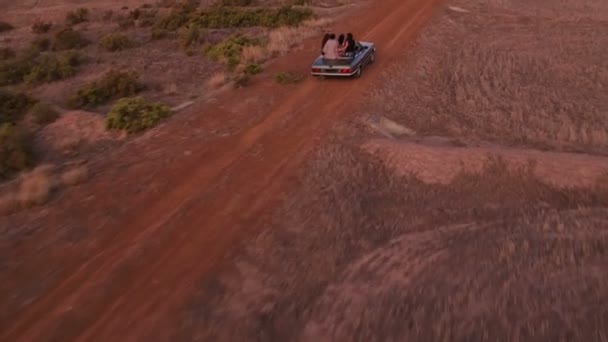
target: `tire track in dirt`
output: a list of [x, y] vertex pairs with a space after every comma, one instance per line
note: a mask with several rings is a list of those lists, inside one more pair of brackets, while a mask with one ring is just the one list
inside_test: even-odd
[[[121, 280], [120, 292], [110, 292], [105, 299], [86, 309], [91, 316], [58, 333], [62, 340], [74, 338], [84, 332], [82, 340], [97, 339], [104, 340], [118, 336], [122, 338], [142, 336], [152, 325], [145, 322], [157, 323], [181, 303], [193, 282], [177, 283], [177, 279], [184, 280], [207, 272], [236, 239], [239, 225], [249, 226], [258, 214], [265, 209], [267, 203], [277, 199], [275, 195], [281, 188], [286, 175], [304, 158], [311, 143], [307, 137], [316, 136], [321, 128], [353, 109], [351, 104], [344, 109], [342, 101], [363, 94], [366, 84], [374, 80], [365, 78], [356, 83], [327, 82], [320, 85], [317, 80], [307, 80], [295, 93], [268, 115], [262, 123], [234, 139], [229, 140], [208, 155], [198, 158], [204, 166], [192, 170], [177, 189], [165, 197], [165, 201], [156, 203], [144, 213], [137, 213], [132, 221], [125, 222], [126, 234], [120, 234], [104, 249], [89, 261], [83, 264], [67, 279], [17, 319], [13, 328], [5, 331], [7, 340], [39, 340], [53, 330], [65, 307], [74, 307], [95, 289], [94, 285], [115, 269], [124, 260], [130, 258], [138, 242], [149, 238], [169, 223], [182, 228], [158, 247], [158, 255], [146, 253], [150, 261], [145, 268]], [[367, 12], [367, 21], [378, 23], [360, 39], [371, 40], [379, 44], [380, 68], [389, 63], [432, 11], [437, 1], [392, 1]], [[228, 187], [214, 197], [208, 206], [204, 207], [192, 197], [201, 194], [197, 189], [205, 188], [227, 173], [233, 177]], [[283, 116], [299, 110], [300, 115], [296, 115], [285, 131], [271, 132]], [[256, 142], [264, 147], [263, 160], [242, 155]], [[154, 276], [162, 277], [163, 281], [153, 283]], [[247, 189], [241, 196], [235, 196], [241, 189]], [[138, 330], [133, 327], [133, 321], [138, 322]], [[169, 287], [174, 291], [161, 293]], [[379, 68], [375, 67], [374, 73], [379, 75]]]

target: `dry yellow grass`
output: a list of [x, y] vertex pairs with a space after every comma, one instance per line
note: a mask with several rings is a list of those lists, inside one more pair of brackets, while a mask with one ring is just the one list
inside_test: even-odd
[[22, 209], [45, 204], [50, 198], [53, 192], [61, 186], [72, 186], [80, 183], [87, 179], [89, 175], [89, 169], [85, 166], [79, 166], [71, 168], [58, 175], [53, 165], [43, 165], [31, 171], [23, 174], [17, 181], [19, 186], [12, 190], [7, 190], [4, 194], [0, 195], [0, 215], [6, 215]]
[[423, 134], [438, 134], [452, 136], [464, 136], [509, 144], [593, 150], [608, 148], [608, 121], [604, 120], [608, 112], [608, 61], [608, 31], [603, 23], [608, 19], [608, 2], [591, 0], [577, 1], [547, 1], [540, 4], [496, 0], [488, 2], [488, 7], [483, 9], [476, 3], [467, 0], [454, 3], [469, 12], [448, 11], [423, 33], [415, 49], [408, 52], [411, 64], [395, 65], [387, 74], [385, 85], [376, 91], [370, 107]]
[[78, 166], [80, 167], [75, 167], [65, 171], [61, 174], [60, 178], [62, 184], [70, 186], [78, 184], [85, 180], [89, 175], [89, 169], [85, 166]]
[[320, 34], [324, 28], [333, 21], [328, 18], [317, 19], [305, 21], [302, 25], [295, 27], [281, 27], [271, 31], [268, 34], [268, 41], [266, 46], [248, 46], [243, 49], [242, 54], [243, 60], [248, 63], [261, 63], [275, 56], [284, 54], [299, 46], [303, 40]]
[[210, 77], [207, 81], [207, 86], [210, 88], [215, 89], [219, 88], [225, 84], [227, 80], [227, 78], [225, 72], [218, 72]]
[[31, 172], [27, 173], [22, 176], [17, 196], [15, 197], [20, 207], [26, 207], [44, 204], [50, 198], [51, 192], [57, 187], [57, 182], [53, 174], [53, 166], [49, 165], [45, 165], [35, 169]]

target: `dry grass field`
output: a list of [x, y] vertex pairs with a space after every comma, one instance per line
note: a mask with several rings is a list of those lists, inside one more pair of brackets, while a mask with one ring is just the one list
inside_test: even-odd
[[397, 341], [608, 341], [608, 159], [608, 58], [608, 3], [594, 0], [578, 1], [457, 0], [448, 2], [445, 9], [421, 34], [414, 47], [384, 76], [384, 83], [371, 93], [372, 101], [363, 101], [359, 119], [338, 125], [327, 146], [321, 148], [301, 173], [299, 190], [291, 194], [263, 232], [243, 246], [213, 278], [201, 285], [198, 300], [184, 310], [184, 331], [200, 331], [201, 325], [207, 328], [201, 340]]

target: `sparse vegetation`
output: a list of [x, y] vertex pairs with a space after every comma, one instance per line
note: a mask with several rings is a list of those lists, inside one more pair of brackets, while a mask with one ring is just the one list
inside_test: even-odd
[[32, 166], [33, 162], [33, 154], [26, 134], [15, 126], [8, 123], [0, 124], [0, 179], [7, 179], [16, 173], [24, 170]]
[[313, 17], [313, 12], [308, 9], [302, 9], [285, 6], [277, 9], [273, 8], [246, 9], [234, 7], [215, 7], [199, 11], [197, 11], [191, 6], [185, 6], [177, 9], [167, 16], [163, 18], [156, 23], [156, 27], [165, 29], [170, 31], [174, 31], [188, 24], [194, 24], [203, 28], [230, 28], [265, 27], [273, 28], [283, 26], [294, 26], [298, 25], [304, 21]]
[[206, 36], [206, 32], [202, 28], [195, 24], [191, 24], [181, 28], [179, 32], [180, 44], [184, 49], [189, 49], [195, 46], [199, 45], [205, 41]]
[[40, 102], [38, 102], [31, 108], [30, 113], [34, 122], [40, 125], [46, 125], [53, 122], [59, 118], [60, 113], [48, 104]]
[[77, 52], [71, 51], [60, 53], [46, 53], [38, 54], [37, 52], [32, 55], [26, 55], [15, 60], [6, 62], [0, 65], [0, 86], [15, 84], [26, 82], [30, 83], [49, 82], [64, 79], [75, 75], [78, 67], [82, 61], [81, 57]]
[[56, 33], [55, 37], [55, 41], [53, 45], [53, 50], [66, 50], [81, 49], [85, 47], [90, 44], [90, 41], [84, 37], [81, 33], [71, 28], [66, 28]]
[[28, 110], [35, 102], [29, 97], [25, 95], [20, 93], [14, 94], [9, 92], [5, 90], [0, 90], [0, 124], [10, 123], [11, 124], [16, 123]]
[[74, 107], [92, 107], [104, 104], [110, 100], [116, 98], [135, 96], [139, 91], [143, 90], [143, 85], [139, 82], [137, 73], [131, 72], [122, 72], [113, 70], [107, 73], [99, 80], [91, 83], [81, 88], [70, 102]]
[[258, 64], [249, 64], [244, 68], [243, 72], [248, 75], [255, 75], [261, 73], [263, 70], [262, 66]]
[[50, 82], [65, 79], [74, 76], [77, 72], [77, 68], [80, 64], [82, 60], [80, 55], [77, 52], [69, 51], [60, 55], [56, 54], [44, 54], [40, 55], [29, 71], [24, 77], [23, 80], [28, 83], [33, 83]]
[[51, 40], [49, 38], [41, 37], [33, 40], [30, 49], [29, 54], [34, 55], [41, 52], [47, 51], [51, 48], [52, 44]]
[[85, 22], [89, 20], [89, 10], [85, 8], [80, 8], [73, 11], [68, 12], [66, 16], [66, 24], [69, 25], [77, 25], [77, 24]]
[[217, 44], [206, 49], [206, 55], [214, 61], [220, 62], [226, 64], [229, 69], [233, 69], [241, 62], [241, 55], [244, 47], [257, 45], [261, 44], [259, 40], [242, 35], [236, 34]]
[[265, 27], [295, 26], [312, 17], [313, 13], [310, 9], [304, 9], [294, 8], [290, 6], [285, 6], [278, 9], [268, 8], [262, 8], [253, 10], [222, 7], [202, 11], [192, 20], [202, 27], [211, 28], [233, 28], [256, 27], [256, 26]]
[[101, 38], [100, 42], [100, 46], [101, 46], [108, 51], [112, 52], [121, 51], [135, 46], [134, 42], [130, 40], [128, 36], [120, 33], [110, 33]]
[[279, 72], [274, 77], [276, 82], [282, 84], [293, 84], [297, 83], [301, 81], [303, 77], [300, 75], [290, 72]]
[[0, 21], [0, 33], [12, 30], [15, 28], [10, 24], [6, 22]]
[[136, 133], [146, 130], [155, 126], [163, 119], [170, 116], [171, 112], [170, 108], [164, 105], [157, 103], [149, 103], [140, 97], [120, 99], [114, 106], [106, 118], [106, 125], [107, 129], [116, 130], [123, 130], [129, 133]]
[[52, 27], [52, 23], [49, 22], [37, 21], [31, 27], [33, 33], [40, 34], [48, 33]]

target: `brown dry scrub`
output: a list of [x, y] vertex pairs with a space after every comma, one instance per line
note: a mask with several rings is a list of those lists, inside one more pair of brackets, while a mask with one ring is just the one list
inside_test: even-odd
[[387, 73], [385, 85], [375, 93], [369, 109], [386, 115], [424, 134], [459, 135], [505, 143], [601, 150], [608, 147], [608, 91], [608, 24], [608, 3], [599, 1], [549, 1], [536, 5], [515, 1], [495, 1], [485, 4], [475, 1], [459, 1], [457, 5], [470, 11], [466, 13], [447, 10], [420, 38], [415, 50], [408, 56], [412, 63], [396, 66]]
[[[608, 193], [598, 189], [558, 190], [543, 183], [525, 170], [509, 170], [499, 163], [489, 163], [479, 172], [461, 174], [448, 184], [425, 184], [412, 177], [396, 177], [374, 157], [346, 145], [334, 145], [321, 151], [305, 170], [300, 191], [290, 198], [267, 231], [253, 240], [228, 269], [202, 286], [201, 296], [184, 315], [185, 329], [211, 340], [250, 340], [250, 336], [281, 340], [353, 340], [361, 338], [367, 341], [398, 340], [474, 340], [483, 335], [491, 341], [511, 337], [551, 339], [556, 336], [573, 336], [582, 340], [604, 332], [606, 308], [600, 304], [608, 298], [606, 275], [592, 270], [608, 265]], [[556, 312], [552, 314], [556, 298], [561, 298]], [[538, 296], [537, 288], [550, 295]]]

